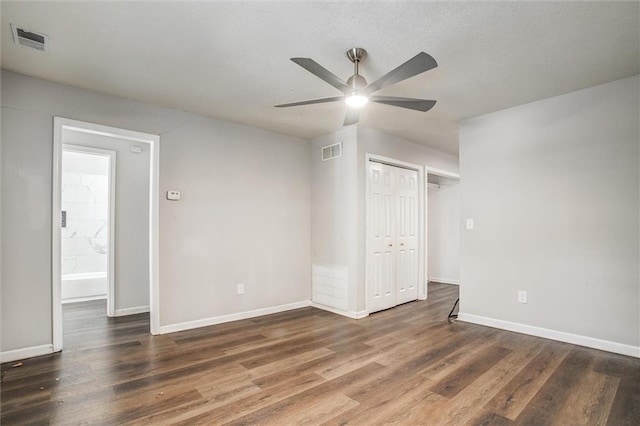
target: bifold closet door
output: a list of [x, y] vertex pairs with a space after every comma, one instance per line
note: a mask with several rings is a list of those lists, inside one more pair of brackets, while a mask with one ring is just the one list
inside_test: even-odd
[[369, 196], [367, 230], [369, 243], [367, 256], [368, 310], [372, 312], [392, 307], [398, 304], [417, 299], [418, 293], [418, 173], [415, 171], [373, 162], [368, 162]]
[[393, 249], [395, 229], [395, 213], [394, 192], [395, 186], [393, 168], [379, 163], [369, 162], [368, 168], [369, 188], [370, 193], [367, 230], [369, 234], [369, 252], [367, 256], [368, 277], [369, 283], [368, 289], [369, 293], [368, 310], [372, 312], [395, 306], [396, 302], [395, 279], [395, 253]]
[[396, 260], [397, 268], [397, 281], [396, 286], [397, 292], [396, 305], [418, 299], [418, 280], [419, 274], [418, 251], [418, 218], [419, 214], [418, 199], [418, 171], [394, 167], [396, 175], [396, 207], [397, 214], [395, 222], [397, 250]]

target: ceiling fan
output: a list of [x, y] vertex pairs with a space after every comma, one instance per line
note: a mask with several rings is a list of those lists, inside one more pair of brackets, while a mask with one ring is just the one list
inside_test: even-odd
[[354, 66], [354, 74], [345, 82], [310, 58], [291, 58], [292, 61], [342, 92], [342, 96], [329, 97], [277, 105], [274, 107], [289, 107], [338, 101], [344, 101], [348, 107], [343, 126], [354, 124], [359, 121], [360, 108], [364, 106], [368, 101], [425, 112], [429, 110], [437, 103], [433, 100], [429, 100], [388, 96], [372, 95], [376, 92], [384, 88], [437, 67], [435, 59], [425, 52], [420, 53], [370, 84], [359, 73], [359, 65], [367, 56], [366, 50], [362, 48], [352, 48], [345, 53]]

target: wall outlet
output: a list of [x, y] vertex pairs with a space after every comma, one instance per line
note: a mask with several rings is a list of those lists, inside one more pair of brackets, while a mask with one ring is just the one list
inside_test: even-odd
[[237, 287], [237, 294], [239, 295], [244, 294], [244, 284], [238, 284]]
[[518, 302], [521, 303], [527, 303], [527, 291], [518, 291]]
[[466, 229], [469, 230], [473, 230], [474, 228], [474, 220], [473, 218], [470, 218], [466, 219]]

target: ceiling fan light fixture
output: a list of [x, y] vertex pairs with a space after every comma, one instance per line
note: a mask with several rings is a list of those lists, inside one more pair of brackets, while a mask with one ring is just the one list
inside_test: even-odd
[[360, 108], [367, 104], [369, 100], [366, 96], [360, 94], [354, 93], [352, 95], [345, 98], [345, 103], [350, 107], [356, 108]]
[[431, 109], [437, 102], [432, 100], [375, 95], [376, 92], [392, 85], [408, 79], [438, 66], [434, 58], [424, 52], [420, 52], [415, 56], [376, 80], [369, 85], [365, 78], [359, 74], [359, 63], [368, 56], [366, 50], [362, 48], [352, 48], [345, 53], [354, 66], [354, 73], [346, 82], [310, 58], [296, 57], [290, 60], [340, 91], [343, 95], [276, 105], [279, 108], [324, 103], [344, 100], [347, 108], [343, 127], [358, 123], [360, 111], [369, 101], [390, 106], [425, 112]]

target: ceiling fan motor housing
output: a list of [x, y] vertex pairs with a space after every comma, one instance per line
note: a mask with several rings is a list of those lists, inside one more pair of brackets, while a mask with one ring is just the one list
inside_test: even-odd
[[367, 82], [365, 78], [359, 74], [354, 74], [354, 75], [350, 77], [347, 81], [348, 86], [351, 88], [356, 92], [364, 88], [367, 84]]

